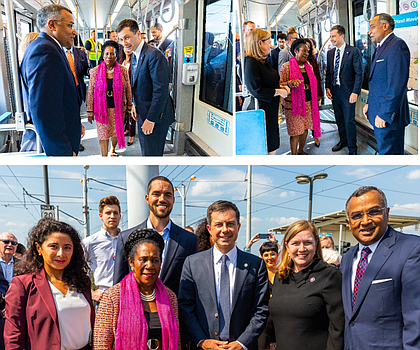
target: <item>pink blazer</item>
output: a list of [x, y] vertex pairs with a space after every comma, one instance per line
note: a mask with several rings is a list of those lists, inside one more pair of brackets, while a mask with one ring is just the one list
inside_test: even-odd
[[[60, 350], [61, 341], [57, 313], [53, 297], [44, 269], [42, 269], [36, 274], [30, 273], [14, 277], [11, 281], [8, 291], [5, 298], [6, 306], [4, 336], [5, 350], [23, 349], [30, 350]], [[91, 323], [93, 332], [95, 314], [92, 302], [90, 289], [82, 293], [90, 304], [91, 310]]]

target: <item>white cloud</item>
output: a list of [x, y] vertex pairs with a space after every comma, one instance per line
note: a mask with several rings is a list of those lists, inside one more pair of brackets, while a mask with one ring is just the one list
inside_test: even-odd
[[413, 211], [420, 212], [420, 203], [408, 203], [410, 204], [405, 204], [399, 205], [401, 204], [395, 204], [392, 208], [391, 210], [394, 211], [402, 211], [406, 212], [409, 211]]
[[376, 172], [370, 169], [361, 167], [363, 168], [357, 168], [353, 170], [345, 172], [346, 175], [355, 177], [360, 178], [365, 178], [365, 177], [374, 175]]
[[7, 222], [2, 226], [11, 227], [27, 227], [31, 226], [30, 224], [26, 223], [18, 222], [20, 223], [10, 221], [8, 222]]
[[281, 192], [279, 196], [279, 197], [283, 198], [287, 198], [288, 196], [288, 192], [286, 191], [282, 192]]
[[282, 198], [294, 197], [296, 193], [293, 191], [284, 191], [280, 193], [279, 197]]
[[290, 224], [296, 221], [300, 220], [300, 218], [296, 217], [287, 217], [289, 218], [283, 217], [279, 217], [275, 218], [268, 218], [265, 220], [273, 222], [280, 226]]
[[52, 177], [60, 177], [70, 179], [75, 179], [82, 180], [83, 176], [83, 174], [82, 172], [72, 171], [61, 170], [53, 169], [49, 169], [49, 176]]
[[418, 170], [414, 170], [408, 173], [407, 178], [410, 179], [420, 179], [420, 169], [416, 169]]

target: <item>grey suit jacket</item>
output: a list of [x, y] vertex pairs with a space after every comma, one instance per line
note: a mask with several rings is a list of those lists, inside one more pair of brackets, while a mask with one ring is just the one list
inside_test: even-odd
[[353, 262], [358, 250], [357, 245], [344, 255], [340, 268], [343, 274], [342, 284], [343, 302], [345, 314], [345, 331], [344, 348], [351, 350], [409, 350], [420, 349], [420, 284], [419, 280], [420, 266], [420, 237], [400, 233], [388, 226], [387, 231], [377, 247], [359, 285], [358, 293], [353, 311], [351, 306], [352, 292], [351, 279]]
[[[185, 262], [183, 267], [178, 298], [179, 311], [193, 346], [197, 345], [202, 339], [219, 339], [219, 326], [217, 296], [215, 285], [215, 276], [213, 262], [213, 248], [188, 257]], [[268, 313], [268, 301], [269, 297], [268, 284], [268, 276], [265, 264], [262, 259], [251, 254], [243, 252], [238, 249], [234, 290], [231, 308], [230, 333], [229, 341], [238, 341], [244, 345], [250, 350], [257, 349], [257, 341], [265, 326]]]

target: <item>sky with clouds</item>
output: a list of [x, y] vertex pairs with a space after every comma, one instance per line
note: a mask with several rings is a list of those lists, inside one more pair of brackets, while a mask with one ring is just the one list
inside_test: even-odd
[[[357, 188], [364, 185], [373, 185], [382, 189], [387, 196], [391, 214], [414, 216], [420, 216], [420, 166], [400, 165], [385, 166], [381, 165], [301, 165], [253, 165], [252, 170], [252, 235], [280, 225], [288, 224], [300, 219], [306, 219], [308, 215], [308, 201], [309, 185], [296, 184], [295, 176], [301, 174], [313, 175], [320, 172], [328, 173], [328, 178], [314, 181], [313, 217], [342, 210], [349, 195]], [[242, 248], [245, 244], [246, 221], [247, 165], [160, 165], [160, 174], [169, 177], [176, 187], [184, 183], [186, 187], [190, 178], [194, 175], [196, 179], [190, 183], [186, 202], [187, 224], [194, 225], [205, 216], [207, 207], [216, 200], [223, 199], [235, 202], [241, 213], [242, 225], [237, 245]], [[44, 198], [43, 166], [32, 166], [10, 165], [0, 167], [0, 232], [7, 231], [14, 233], [20, 242], [26, 242], [27, 233], [40, 217], [40, 205]], [[83, 165], [63, 166], [48, 165], [50, 202], [57, 206], [67, 214], [60, 213], [60, 219], [73, 225], [83, 235], [83, 187], [81, 182], [84, 171]], [[137, 208], [127, 208], [126, 166], [110, 166], [92, 165], [88, 171], [88, 196], [89, 200], [91, 233], [98, 231], [102, 225], [98, 215], [98, 204], [100, 199], [109, 195], [116, 195], [121, 202], [123, 216], [120, 227], [127, 228], [128, 212]], [[175, 223], [181, 224], [181, 200], [179, 193], [175, 193], [175, 202], [171, 217]], [[413, 226], [403, 231], [416, 234], [420, 234]], [[139, 193], [139, 199], [143, 201], [144, 193]]]

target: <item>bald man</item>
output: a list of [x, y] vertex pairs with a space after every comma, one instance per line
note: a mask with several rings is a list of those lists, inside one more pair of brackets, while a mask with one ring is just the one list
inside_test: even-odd
[[20, 260], [12, 256], [16, 251], [18, 242], [17, 238], [10, 232], [4, 232], [0, 234], [0, 263], [2, 270], [4, 276], [9, 284], [14, 274], [14, 263]]

